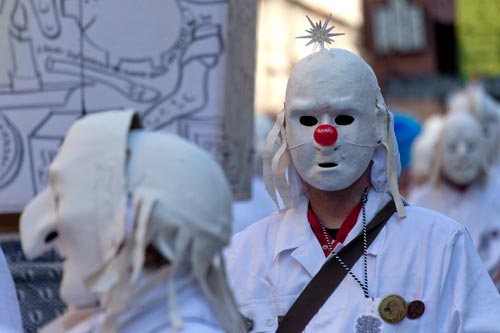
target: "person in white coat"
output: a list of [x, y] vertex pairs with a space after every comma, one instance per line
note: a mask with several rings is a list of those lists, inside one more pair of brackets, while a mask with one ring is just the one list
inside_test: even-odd
[[431, 171], [431, 182], [412, 191], [408, 199], [413, 204], [433, 209], [454, 219], [466, 227], [488, 271], [492, 277], [496, 276], [500, 268], [500, 222], [498, 218], [500, 214], [500, 201], [494, 192], [495, 183], [489, 180], [489, 156], [486, 142], [480, 122], [468, 111], [450, 113], [445, 117], [439, 140], [434, 151], [434, 165]]
[[[344, 49], [328, 49], [321, 47], [320, 51], [304, 58], [293, 69], [287, 85], [284, 112], [279, 115], [269, 138], [269, 150], [279, 141], [278, 149], [269, 153], [265, 165], [265, 181], [271, 196], [276, 200], [279, 195], [285, 206], [281, 213], [261, 220], [234, 236], [226, 253], [228, 276], [241, 313], [246, 319], [248, 332], [338, 332], [487, 333], [500, 332], [500, 297], [483, 265], [465, 228], [455, 221], [431, 210], [404, 204], [397, 191], [398, 156], [393, 129], [392, 116], [385, 104], [374, 73], [368, 64], [358, 56]], [[301, 312], [290, 314], [299, 295], [310, 292], [308, 284], [324, 272], [323, 267], [342, 262], [334, 274], [325, 278], [325, 291], [318, 285], [315, 293], [309, 293], [302, 311], [313, 316], [304, 320]], [[395, 210], [372, 243], [366, 247], [350, 245], [355, 243], [368, 244], [370, 220], [392, 199]], [[358, 248], [360, 257], [352, 266], [344, 263], [349, 254], [341, 250]], [[343, 269], [345, 276], [333, 292], [326, 295], [326, 287]], [[320, 298], [325, 301], [316, 313], [306, 307]], [[319, 23], [313, 26], [320, 38], [327, 29]], [[305, 322], [304, 327], [284, 325], [296, 321]]]
[[89, 115], [77, 121], [70, 129], [56, 157], [50, 166], [48, 187], [27, 205], [21, 216], [20, 228], [22, 248], [28, 258], [33, 258], [53, 247], [65, 258], [60, 293], [68, 308], [67, 312], [43, 328], [42, 332], [88, 333], [107, 332], [134, 333], [173, 332], [198, 333], [243, 332], [243, 323], [236, 309], [226, 280], [221, 250], [229, 241], [231, 233], [231, 207], [232, 193], [221, 167], [208, 153], [177, 136], [138, 129], [138, 118], [130, 109]]
[[500, 187], [500, 103], [487, 93], [482, 83], [478, 81], [469, 82], [465, 88], [451, 95], [447, 102], [447, 109], [449, 113], [467, 111], [472, 113], [480, 122], [482, 129], [482, 133], [485, 140], [486, 150], [490, 167], [491, 179], [497, 183], [496, 187]]

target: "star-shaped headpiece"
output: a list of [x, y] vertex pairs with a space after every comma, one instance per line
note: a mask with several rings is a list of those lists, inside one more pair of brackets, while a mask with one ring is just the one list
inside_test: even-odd
[[320, 48], [323, 49], [325, 48], [325, 43], [330, 44], [334, 42], [334, 41], [331, 37], [343, 35], [346, 33], [331, 33], [331, 32], [335, 26], [332, 26], [328, 28], [328, 24], [331, 19], [332, 15], [330, 14], [324, 24], [320, 21], [317, 23], [313, 23], [311, 19], [306, 15], [307, 18], [312, 28], [305, 31], [310, 34], [309, 35], [297, 37], [298, 38], [305, 38], [311, 40], [305, 45], [307, 46], [313, 43], [319, 44]]

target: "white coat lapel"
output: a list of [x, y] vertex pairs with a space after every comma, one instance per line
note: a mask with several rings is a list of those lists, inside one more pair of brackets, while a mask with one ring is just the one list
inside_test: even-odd
[[325, 261], [325, 257], [323, 251], [319, 242], [316, 238], [311, 228], [307, 219], [308, 198], [302, 197], [296, 208], [286, 211], [278, 231], [278, 235], [274, 255], [275, 259], [286, 250], [293, 250], [291, 256], [308, 272], [311, 277], [317, 273]]

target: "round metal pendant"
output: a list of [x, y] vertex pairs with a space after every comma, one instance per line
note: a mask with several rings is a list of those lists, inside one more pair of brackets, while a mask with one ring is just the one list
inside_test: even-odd
[[393, 324], [401, 322], [406, 316], [407, 312], [407, 306], [406, 302], [404, 298], [400, 296], [395, 294], [390, 294], [392, 295], [388, 295], [381, 300], [378, 310], [381, 318], [385, 321]]
[[381, 333], [381, 328], [382, 322], [377, 318], [372, 316], [364, 315], [357, 319], [356, 328], [355, 326], [356, 332], [354, 333]]

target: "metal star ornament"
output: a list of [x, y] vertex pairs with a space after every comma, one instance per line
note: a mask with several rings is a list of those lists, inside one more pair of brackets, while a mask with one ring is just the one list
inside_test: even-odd
[[311, 19], [306, 14], [306, 18], [307, 18], [312, 28], [305, 31], [310, 35], [295, 37], [300, 38], [311, 39], [305, 46], [315, 43], [314, 50], [316, 47], [319, 43], [320, 48], [323, 49], [325, 48], [325, 43], [330, 44], [335, 41], [330, 37], [340, 36], [341, 35], [345, 35], [345, 33], [331, 33], [331, 32], [335, 26], [327, 27], [331, 19], [332, 15], [330, 14], [324, 24], [320, 21], [317, 23], [313, 23]]

